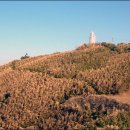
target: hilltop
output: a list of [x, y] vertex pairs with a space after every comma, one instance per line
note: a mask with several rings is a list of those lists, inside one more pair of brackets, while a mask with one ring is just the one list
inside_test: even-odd
[[75, 129], [87, 129], [108, 128], [112, 128], [117, 129], [130, 127], [130, 103], [129, 99], [130, 87], [130, 44], [121, 43], [116, 45], [109, 43], [98, 43], [94, 45], [88, 45], [84, 44], [72, 51], [60, 52], [48, 55], [33, 57], [22, 58], [21, 60], [15, 60], [7, 64], [0, 67], [0, 127], [6, 129], [6, 128], [11, 129], [41, 129], [58, 130], [62, 129], [66, 130]]

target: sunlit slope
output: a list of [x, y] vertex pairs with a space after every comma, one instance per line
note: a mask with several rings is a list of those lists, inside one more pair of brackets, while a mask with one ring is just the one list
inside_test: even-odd
[[66, 129], [90, 129], [111, 127], [112, 124], [115, 129], [126, 128], [130, 126], [130, 108], [129, 101], [123, 101], [127, 98], [121, 98], [121, 96], [126, 95], [129, 100], [130, 78], [130, 44], [122, 44], [116, 45], [112, 44], [102, 43], [103, 44], [89, 45], [83, 45], [72, 51], [62, 52], [57, 53], [18, 60], [13, 61], [5, 65], [0, 67], [0, 127], [7, 129], [15, 129], [20, 128], [33, 129], [37, 128], [38, 130], [43, 129], [50, 129], [55, 130]]
[[62, 52], [52, 54], [29, 58], [22, 60], [16, 60], [6, 65], [0, 67], [0, 73], [1, 77], [5, 72], [5, 74], [10, 72], [13, 71], [19, 70], [28, 71], [35, 73], [36, 72], [46, 76], [46, 75], [50, 77], [56, 78], [60, 78], [75, 79], [80, 80], [86, 82], [91, 86], [92, 86], [96, 93], [99, 94], [114, 94], [119, 93], [125, 91], [130, 88], [130, 44], [122, 44], [116, 45], [112, 44], [102, 43], [103, 44], [99, 44], [92, 46], [85, 45], [81, 46], [75, 50], [72, 51]]
[[108, 59], [112, 54], [112, 53], [108, 52], [110, 51], [106, 49], [101, 47], [102, 48], [96, 49], [98, 50], [89, 51], [89, 52], [84, 50], [80, 51], [75, 51], [64, 54], [60, 54], [56, 56], [54, 56], [50, 58], [49, 57], [46, 59], [33, 64], [33, 63], [27, 66], [23, 66], [22, 69], [33, 71], [40, 72], [47, 74], [51, 76], [62, 78], [62, 77], [71, 78], [77, 73], [77, 72], [91, 69], [95, 69], [100, 68], [105, 65]]
[[128, 89], [130, 86], [130, 50], [129, 52], [130, 45], [128, 44], [120, 44], [116, 46], [112, 44], [98, 44], [94, 46], [87, 46], [84, 45], [80, 47], [73, 51], [59, 53], [48, 55], [36, 57], [18, 61], [11, 62], [9, 67], [13, 69], [14, 70], [22, 70], [26, 71], [42, 73], [43, 75], [47, 75], [56, 78], [78, 79], [89, 83], [95, 90], [98, 94], [115, 94]]
[[106, 65], [107, 62], [110, 57], [115, 54], [115, 53], [106, 48], [102, 46], [98, 46], [100, 47], [94, 49], [90, 47], [82, 50], [75, 50], [70, 52], [60, 53], [50, 55], [42, 56], [36, 58], [32, 58], [26, 59], [22, 61], [17, 61], [12, 64], [13, 65], [15, 66], [15, 69], [21, 69], [33, 71], [37, 72], [41, 72], [47, 74], [48, 74], [51, 76], [67, 77], [72, 78], [73, 75], [77, 72], [87, 70], [100, 68]]

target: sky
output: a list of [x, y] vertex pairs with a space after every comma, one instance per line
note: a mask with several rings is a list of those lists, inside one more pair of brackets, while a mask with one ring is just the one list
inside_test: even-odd
[[88, 38], [91, 31], [95, 32], [97, 42], [111, 42], [113, 37], [114, 43], [124, 42], [129, 43], [130, 41], [130, 1], [0, 1], [0, 65], [5, 64], [12, 60], [19, 59], [27, 53], [30, 56], [34, 56], [48, 54], [61, 51], [72, 50], [84, 43], [88, 43]]

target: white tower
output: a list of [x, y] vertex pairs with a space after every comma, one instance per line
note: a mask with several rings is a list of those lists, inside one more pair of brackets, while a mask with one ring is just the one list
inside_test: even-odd
[[92, 44], [96, 43], [96, 37], [93, 31], [92, 33], [91, 31], [89, 39], [89, 43]]

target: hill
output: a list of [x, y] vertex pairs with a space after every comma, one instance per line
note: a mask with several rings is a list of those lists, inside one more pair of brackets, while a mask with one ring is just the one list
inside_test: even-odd
[[43, 55], [36, 57], [30, 57], [24, 58], [20, 60], [16, 60], [9, 63], [0, 67], [0, 127], [4, 129], [41, 129], [58, 130], [62, 129], [66, 130], [73, 129], [87, 129], [108, 128], [112, 128], [117, 129], [126, 128], [130, 127], [130, 103], [129, 99], [130, 83], [130, 44], [126, 44], [122, 43], [116, 45], [108, 43], [98, 43], [94, 45], [87, 45], [85, 44], [79, 47], [72, 51], [61, 52], [48, 55]]

